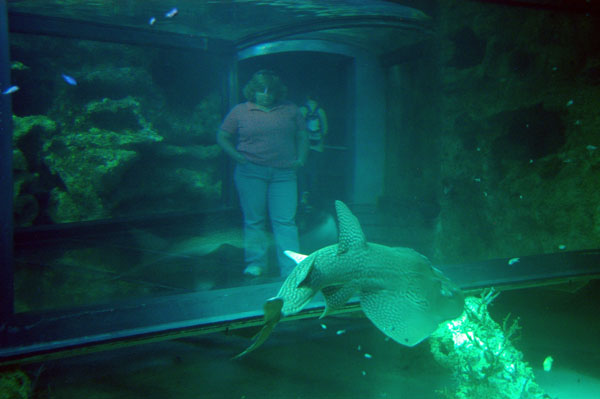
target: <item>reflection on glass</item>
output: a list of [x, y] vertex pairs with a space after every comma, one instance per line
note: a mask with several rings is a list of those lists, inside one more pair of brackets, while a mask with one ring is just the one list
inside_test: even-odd
[[[174, 268], [166, 266], [167, 259], [181, 259], [189, 255], [172, 248], [183, 233], [170, 231], [173, 221], [168, 218], [148, 220], [159, 215], [196, 213], [221, 207], [222, 170], [214, 135], [221, 117], [221, 61], [206, 55], [179, 50], [157, 49], [68, 39], [11, 34], [12, 81], [21, 89], [12, 95], [14, 131], [14, 167], [16, 247], [15, 256], [17, 299], [17, 311], [78, 305], [161, 292], [176, 292], [206, 287], [207, 283], [173, 282], [164, 274], [176, 274]], [[203, 222], [192, 227], [188, 233], [197, 235], [206, 227]], [[144, 229], [135, 223], [146, 219]], [[187, 267], [180, 261], [178, 267]]]

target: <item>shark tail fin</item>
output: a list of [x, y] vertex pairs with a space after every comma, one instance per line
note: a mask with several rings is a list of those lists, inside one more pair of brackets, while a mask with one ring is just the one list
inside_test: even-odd
[[274, 297], [266, 301], [263, 307], [265, 316], [264, 317], [265, 322], [261, 330], [256, 334], [255, 339], [251, 346], [244, 351], [232, 358], [235, 359], [242, 357], [260, 347], [268, 338], [281, 318], [281, 310], [283, 306], [283, 299], [279, 297]]

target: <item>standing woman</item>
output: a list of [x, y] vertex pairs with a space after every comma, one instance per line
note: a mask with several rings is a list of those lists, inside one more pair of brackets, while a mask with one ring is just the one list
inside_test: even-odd
[[266, 237], [267, 215], [269, 215], [276, 245], [278, 260], [281, 276], [289, 275], [295, 263], [284, 255], [283, 250], [299, 251], [298, 232], [295, 220], [297, 205], [297, 169], [303, 166], [306, 160], [308, 149], [308, 137], [305, 128], [305, 122], [297, 106], [284, 100], [288, 90], [278, 76], [267, 70], [260, 70], [254, 74], [242, 91], [248, 102], [236, 105], [225, 118], [217, 134], [217, 142], [229, 156], [237, 162], [234, 174], [235, 183], [239, 194], [244, 220], [246, 275], [258, 276], [266, 271], [268, 242]]

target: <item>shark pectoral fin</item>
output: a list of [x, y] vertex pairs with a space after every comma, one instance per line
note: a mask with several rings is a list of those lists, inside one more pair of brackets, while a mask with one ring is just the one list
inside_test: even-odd
[[338, 285], [326, 287], [321, 290], [325, 298], [326, 306], [324, 311], [319, 318], [323, 318], [329, 314], [333, 311], [340, 308], [344, 306], [356, 291], [356, 286], [348, 284], [346, 285]]
[[315, 256], [309, 256], [300, 262], [294, 270], [293, 273], [294, 288], [297, 288], [303, 285], [314, 265], [315, 260]]
[[266, 301], [263, 307], [265, 316], [264, 315], [265, 323], [260, 331], [256, 334], [254, 343], [241, 353], [233, 357], [233, 359], [239, 358], [253, 351], [262, 345], [267, 339], [281, 318], [281, 310], [283, 306], [283, 298], [275, 297]]
[[301, 263], [302, 261], [308, 257], [308, 255], [297, 253], [293, 251], [289, 250], [285, 250], [284, 253], [285, 255], [291, 259], [297, 264]]
[[399, 343], [408, 346], [413, 346], [425, 339], [437, 328], [438, 324], [437, 315], [432, 313], [427, 303], [419, 298], [410, 298], [405, 294], [398, 291], [388, 290], [377, 290], [379, 291], [365, 292], [361, 293], [361, 307], [366, 315], [375, 325], [379, 329], [385, 334]]

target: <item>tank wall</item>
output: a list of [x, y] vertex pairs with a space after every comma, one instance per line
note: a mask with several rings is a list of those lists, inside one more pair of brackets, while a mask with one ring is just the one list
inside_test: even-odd
[[[598, 174], [598, 121], [596, 117], [600, 95], [598, 75], [600, 47], [597, 15], [576, 12], [555, 12], [541, 9], [472, 2], [439, 1], [436, 15], [438, 35], [432, 57], [404, 62], [387, 69], [388, 129], [386, 156], [385, 210], [401, 225], [420, 226], [431, 242], [429, 254], [438, 262], [445, 263], [594, 248], [600, 240]], [[409, 220], [409, 214], [420, 215], [418, 220]]]

